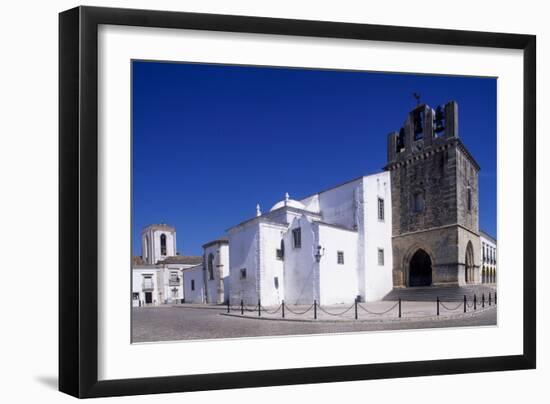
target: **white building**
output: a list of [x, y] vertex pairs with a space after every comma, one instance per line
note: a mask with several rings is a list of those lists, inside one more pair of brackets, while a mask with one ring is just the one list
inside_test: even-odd
[[482, 261], [481, 274], [481, 282], [485, 284], [492, 284], [496, 283], [497, 279], [497, 244], [496, 240], [485, 232], [480, 230], [481, 252]]
[[203, 259], [201, 264], [188, 268], [183, 270], [184, 294], [184, 299], [185, 303], [211, 303], [218, 304], [227, 303], [229, 298], [229, 250], [227, 238], [221, 238], [207, 243], [203, 245]]
[[293, 200], [288, 197], [274, 205], [269, 212], [262, 214], [257, 206], [256, 216], [229, 229], [230, 299], [232, 304], [239, 304], [242, 299], [245, 304], [257, 304], [259, 299], [263, 305], [276, 305], [284, 301], [289, 304], [311, 304], [315, 300], [322, 305], [353, 302], [357, 298], [364, 301], [379, 300], [392, 289], [391, 218], [391, 187], [389, 173], [384, 172], [358, 178], [300, 200]]
[[227, 238], [222, 238], [210, 242], [203, 245], [203, 256], [180, 256], [176, 251], [176, 231], [174, 227], [164, 224], [154, 224], [143, 228], [141, 235], [141, 244], [142, 256], [133, 258], [132, 267], [132, 303], [134, 307], [148, 305], [172, 304], [184, 302], [189, 303], [226, 303], [229, 298], [229, 251]]
[[183, 270], [202, 263], [202, 256], [181, 256], [176, 253], [176, 233], [174, 228], [165, 224], [154, 224], [146, 227], [142, 232], [141, 239], [142, 257], [133, 257], [132, 268], [132, 303], [134, 307], [140, 306], [178, 303], [184, 301], [184, 287], [182, 275]]

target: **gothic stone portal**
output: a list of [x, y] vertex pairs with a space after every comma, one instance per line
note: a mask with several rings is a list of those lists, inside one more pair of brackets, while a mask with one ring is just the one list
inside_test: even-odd
[[428, 254], [424, 250], [420, 249], [415, 252], [410, 261], [409, 268], [409, 286], [413, 287], [416, 286], [430, 286], [432, 283], [432, 265], [431, 260]]

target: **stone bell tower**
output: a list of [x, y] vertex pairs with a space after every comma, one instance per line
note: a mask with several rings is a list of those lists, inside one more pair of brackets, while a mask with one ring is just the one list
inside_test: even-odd
[[419, 105], [410, 112], [399, 131], [388, 134], [387, 164], [384, 169], [390, 171], [392, 194], [392, 227], [393, 279], [394, 287], [465, 285], [479, 282], [480, 249], [478, 215], [478, 176], [479, 166], [459, 138], [458, 125], [458, 104], [452, 101], [435, 109], [425, 104]]

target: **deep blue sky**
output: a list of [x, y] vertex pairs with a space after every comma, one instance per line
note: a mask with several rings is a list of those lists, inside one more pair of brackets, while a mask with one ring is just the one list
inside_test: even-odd
[[224, 234], [226, 229], [254, 215], [257, 202], [265, 212], [288, 192], [292, 198], [297, 199], [359, 176], [379, 172], [386, 162], [386, 141], [388, 133], [399, 129], [409, 111], [417, 104], [411, 94], [419, 91], [424, 102], [434, 107], [453, 99], [459, 103], [459, 132], [461, 138], [480, 165], [480, 228], [496, 236], [496, 78], [482, 78], [299, 69], [134, 61], [132, 65], [133, 173], [133, 251], [140, 256], [139, 230], [148, 224], [163, 222], [176, 226], [178, 250], [182, 255], [201, 255], [201, 245]]

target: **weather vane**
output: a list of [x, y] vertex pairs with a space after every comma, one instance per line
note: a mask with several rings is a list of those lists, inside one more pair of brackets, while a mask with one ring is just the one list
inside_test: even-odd
[[420, 99], [421, 95], [419, 93], [415, 92], [414, 91], [413, 96], [416, 100], [417, 104], [417, 107], [420, 103]]

